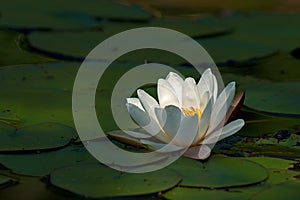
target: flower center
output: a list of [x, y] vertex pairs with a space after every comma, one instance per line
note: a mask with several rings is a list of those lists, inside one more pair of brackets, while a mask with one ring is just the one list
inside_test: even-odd
[[200, 109], [192, 107], [188, 107], [190, 108], [182, 108], [182, 110], [185, 116], [194, 116], [196, 113], [198, 116], [198, 122], [200, 122], [200, 119], [202, 115], [202, 113]]

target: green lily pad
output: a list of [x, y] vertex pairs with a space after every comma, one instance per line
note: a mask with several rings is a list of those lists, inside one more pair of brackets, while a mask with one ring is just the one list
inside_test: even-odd
[[272, 81], [279, 81], [277, 82], [286, 81], [298, 81], [300, 76], [300, 62], [299, 60], [294, 58], [290, 55], [286, 53], [280, 53], [280, 54], [272, 57], [261, 63], [253, 65], [248, 66], [236, 67], [231, 67], [233, 66], [228, 67], [222, 66], [224, 67], [219, 68], [220, 71], [226, 73], [230, 73], [239, 74], [244, 76], [248, 76], [250, 75], [257, 78], [264, 79]]
[[132, 7], [123, 5], [110, 1], [103, 0], [101, 1], [88, 0], [86, 1], [76, 0], [71, 3], [67, 1], [61, 2], [59, 6], [51, 1], [37, 2], [33, 0], [27, 1], [26, 2], [18, 0], [13, 2], [5, 0], [1, 2], [1, 8], [0, 10], [2, 14], [0, 20], [0, 27], [5, 28], [21, 30], [40, 29], [71, 29], [96, 28], [100, 26], [101, 22], [95, 18], [118, 20], [125, 20], [146, 21], [150, 19], [150, 15], [137, 6]]
[[[77, 71], [81, 63], [73, 62], [56, 62], [54, 63], [32, 65], [27, 65], [15, 67], [11, 66], [1, 70], [0, 75], [1, 82], [0, 89], [1, 91], [0, 96], [1, 100], [0, 107], [0, 121], [7, 122], [16, 123], [18, 127], [23, 126], [31, 125], [47, 121], [61, 123], [69, 126], [74, 127], [72, 112], [72, 90]], [[106, 105], [110, 104], [111, 92], [117, 79], [131, 67], [131, 65], [125, 64], [114, 64], [107, 72], [100, 81], [100, 85], [97, 89], [96, 110], [99, 116], [99, 120], [107, 130], [112, 130], [117, 128], [113, 123], [111, 113], [111, 109]]]
[[50, 181], [53, 185], [84, 197], [100, 198], [119, 197], [129, 197], [149, 195], [154, 195], [172, 188], [176, 186], [181, 180], [181, 178], [178, 174], [171, 170], [166, 170], [166, 169], [154, 172], [141, 174], [134, 174], [122, 173], [105, 166], [98, 164], [79, 164], [53, 171], [50, 175]]
[[1, 31], [0, 29], [0, 41], [1, 45], [0, 54], [0, 66], [21, 64], [34, 63], [45, 62], [53, 60], [49, 58], [36, 54], [26, 51], [20, 48], [21, 43], [20, 38], [24, 36], [25, 35], [16, 32], [10, 31]]
[[239, 158], [235, 158], [220, 156], [211, 156], [208, 160], [203, 163], [199, 161], [189, 159], [185, 158], [181, 158], [169, 167], [178, 171], [178, 173], [182, 175], [183, 179], [179, 186], [191, 187], [210, 188], [225, 188], [232, 187], [249, 185], [261, 182], [268, 178], [268, 173], [266, 169], [262, 166], [256, 163]]
[[299, 198], [299, 193], [300, 181], [292, 181], [288, 182], [276, 185], [271, 187], [271, 188], [263, 190], [264, 191], [260, 192], [252, 198], [250, 198], [254, 200], [271, 199], [281, 200], [288, 199], [295, 199]]
[[283, 159], [278, 158], [266, 157], [248, 157], [244, 159], [246, 159], [260, 164], [267, 168], [272, 169], [288, 169], [294, 162], [295, 161]]
[[236, 41], [240, 41], [264, 45], [271, 47], [275, 50], [279, 50], [288, 52], [296, 47], [296, 44], [300, 44], [300, 37], [299, 39], [300, 31], [299, 26], [300, 14], [270, 13], [251, 13], [249, 14], [237, 14], [222, 18], [219, 19], [224, 23], [234, 26], [236, 31], [232, 34], [223, 36], [224, 39], [232, 39]]
[[82, 145], [72, 145], [65, 148], [59, 150], [41, 153], [25, 154], [0, 154], [0, 163], [7, 168], [10, 169], [16, 173], [21, 174], [36, 176], [44, 176], [48, 174], [53, 170], [59, 168], [86, 161], [89, 162], [99, 162], [92, 157]]
[[251, 193], [243, 192], [237, 192], [228, 190], [224, 190], [218, 189], [219, 190], [199, 189], [178, 187], [162, 195], [165, 197], [165, 198], [175, 200], [196, 199], [204, 199], [225, 200], [248, 200], [251, 195]]
[[232, 39], [228, 39], [220, 36], [216, 38], [198, 39], [197, 42], [202, 45], [211, 56], [214, 61], [219, 65], [241, 65], [245, 63], [249, 66], [249, 63], [256, 63], [258, 60], [270, 57], [276, 53], [275, 49], [268, 46], [257, 43], [244, 41], [240, 41], [233, 38]]
[[238, 134], [242, 136], [253, 137], [254, 137], [258, 138], [268, 134], [272, 134], [278, 131], [279, 130], [285, 130], [293, 132], [295, 131], [295, 127], [300, 124], [299, 119], [300, 118], [294, 117], [288, 117], [276, 116], [268, 114], [266, 114], [255, 111], [249, 109], [243, 108], [240, 112], [238, 116], [240, 118], [244, 119], [246, 123], [244, 127], [240, 130]]
[[6, 135], [15, 133], [16, 129], [16, 127], [10, 125], [5, 123], [0, 122], [0, 138], [2, 135]]
[[12, 184], [14, 182], [11, 178], [1, 175], [0, 176], [0, 189], [7, 186], [8, 185]]
[[12, 133], [8, 132], [7, 134], [1, 134], [0, 138], [0, 152], [19, 152], [47, 150], [53, 149], [60, 148], [69, 144], [72, 140], [76, 139], [77, 135], [76, 131], [72, 128], [68, 126], [56, 123], [47, 122], [38, 124], [21, 128], [16, 131]]
[[277, 158], [267, 157], [248, 157], [244, 159], [246, 159], [260, 164], [267, 168], [269, 171], [269, 176], [265, 183], [266, 188], [267, 187], [271, 185], [277, 184], [288, 181], [295, 180], [295, 178], [293, 177], [299, 176], [300, 173], [296, 171], [290, 170], [287, 169], [290, 168], [294, 162], [294, 161]]
[[234, 80], [237, 84], [237, 89], [246, 91], [245, 103], [243, 104], [251, 108], [259, 111], [263, 111], [267, 113], [280, 114], [284, 116], [299, 116], [300, 112], [300, 103], [298, 100], [300, 97], [300, 91], [299, 89], [300, 81], [294, 81], [274, 82], [267, 80], [260, 79], [249, 76], [241, 76], [229, 73], [225, 73], [222, 77], [225, 82]]
[[245, 104], [250, 107], [255, 109], [272, 113], [279, 113], [295, 115], [300, 116], [300, 103], [298, 100], [300, 97], [300, 91], [299, 89], [300, 81], [295, 81], [291, 82], [273, 82], [260, 84], [258, 81], [256, 85], [253, 85], [247, 89], [247, 95], [245, 100]]
[[[211, 24], [204, 20], [203, 21], [199, 20], [195, 21], [162, 19], [158, 20], [152, 20], [151, 22], [139, 24], [133, 23], [109, 23], [105, 25], [102, 31], [69, 32], [33, 32], [28, 35], [28, 45], [38, 50], [42, 53], [55, 57], [70, 59], [82, 59], [97, 45], [109, 37], [126, 30], [134, 28], [145, 27], [159, 27], [170, 28], [181, 32], [193, 37], [208, 37], [228, 33], [231, 29], [230, 27], [220, 24]], [[175, 64], [187, 62], [181, 58], [170, 53], [169, 54], [165, 53], [161, 55], [163, 51], [145, 50], [142, 52], [128, 55], [119, 59], [121, 61], [135, 61], [144, 63], [145, 60], [152, 61], [158, 61], [162, 63], [173, 63]]]
[[[59, 200], [72, 200], [77, 199], [76, 197], [69, 195], [67, 195], [61, 192], [50, 187], [48, 187], [46, 183], [41, 181], [39, 177], [23, 176], [18, 176], [15, 174], [10, 173], [8, 175], [13, 177], [18, 180], [18, 184], [15, 184], [11, 186], [1, 190], [1, 198], [6, 199], [18, 199], [22, 198], [27, 199], [35, 199], [54, 200], [52, 199]], [[34, 188], [34, 193], [33, 191]]]
[[285, 146], [279, 145], [269, 145], [271, 144], [259, 145], [255, 144], [252, 142], [238, 142], [232, 146], [230, 150], [232, 151], [230, 152], [247, 152], [247, 154], [251, 154], [253, 156], [260, 156], [262, 155], [267, 156], [271, 156], [285, 158], [292, 158], [290, 159], [300, 158], [300, 149], [296, 148], [290, 148]]
[[[80, 63], [72, 62], [54, 62], [56, 63], [37, 64], [33, 65], [11, 66], [1, 70], [0, 75], [2, 83], [0, 87], [1, 91], [0, 115], [0, 119], [14, 122], [19, 126], [23, 126], [36, 124], [44, 122], [56, 122], [68, 125], [74, 127], [73, 123], [71, 102], [72, 96], [72, 89], [77, 70], [78, 70]], [[15, 122], [11, 120], [15, 118]]]

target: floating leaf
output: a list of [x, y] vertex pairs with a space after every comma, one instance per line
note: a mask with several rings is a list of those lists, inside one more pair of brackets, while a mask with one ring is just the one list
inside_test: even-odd
[[255, 12], [248, 14], [237, 14], [226, 17], [218, 18], [224, 23], [234, 26], [236, 31], [232, 34], [223, 36], [224, 40], [231, 40], [243, 42], [248, 42], [254, 44], [258, 44], [268, 46], [276, 50], [289, 51], [297, 46], [294, 44], [299, 44], [300, 40], [299, 36], [300, 34], [300, 30], [298, 26], [300, 18], [300, 14], [278, 13], [270, 13]]
[[212, 188], [224, 188], [240, 186], [254, 184], [263, 181], [268, 178], [268, 173], [266, 169], [262, 166], [256, 163], [252, 162], [239, 158], [235, 158], [220, 156], [211, 156], [208, 160], [203, 163], [199, 161], [193, 160], [186, 158], [181, 158], [169, 167], [178, 171], [178, 173], [182, 175], [183, 180], [179, 185], [189, 187]]
[[[102, 31], [67, 32], [33, 32], [28, 35], [28, 45], [36, 49], [42, 53], [49, 55], [53, 57], [68, 59], [76, 59], [83, 60], [89, 52], [101, 42], [110, 37], [123, 31], [130, 29], [142, 27], [157, 27], [170, 28], [179, 31], [192, 37], [208, 37], [229, 32], [231, 29], [221, 24], [214, 24], [208, 23], [204, 20], [192, 21], [159, 19], [161, 20], [152, 20], [151, 22], [139, 24], [133, 23], [109, 23], [104, 27]], [[180, 57], [160, 50], [152, 50], [146, 49], [146, 50], [134, 52], [134, 54], [129, 54], [120, 58], [119, 61], [131, 61], [144, 63], [146, 61], [177, 64], [185, 63], [187, 62]], [[160, 41], [168, 45], [170, 44], [166, 41]], [[124, 45], [126, 45], [126, 41], [124, 41]]]
[[52, 199], [59, 200], [72, 200], [77, 199], [73, 196], [67, 195], [58, 190], [54, 190], [54, 188], [48, 187], [46, 183], [41, 181], [40, 178], [27, 176], [17, 176], [14, 174], [9, 174], [9, 175], [17, 178], [18, 182], [19, 183], [9, 187], [1, 190], [1, 198], [6, 199], [18, 199], [22, 198], [27, 199], [35, 199], [54, 200]]
[[149, 14], [141, 9], [137, 6], [133, 7], [126, 6], [110, 1], [103, 0], [101, 1], [87, 0], [85, 1], [75, 0], [71, 2], [61, 2], [59, 7], [51, 1], [37, 2], [33, 0], [26, 1], [26, 2], [19, 0], [13, 2], [5, 0], [1, 2], [1, 8], [0, 10], [2, 14], [0, 20], [0, 27], [10, 29], [24, 30], [41, 29], [71, 29], [96, 28], [100, 26], [101, 21], [95, 18], [118, 20], [146, 21], [150, 18]]
[[11, 178], [1, 175], [0, 176], [0, 189], [9, 185], [13, 183], [14, 182]]
[[176, 200], [195, 199], [204, 199], [225, 200], [248, 200], [251, 195], [251, 193], [243, 192], [238, 192], [227, 190], [217, 189], [219, 190], [200, 189], [178, 187], [162, 195], [168, 199]]
[[16, 173], [28, 175], [39, 176], [43, 176], [49, 174], [52, 170], [66, 166], [78, 163], [85, 161], [94, 162], [98, 161], [92, 157], [82, 145], [72, 145], [67, 147], [60, 150], [48, 152], [41, 153], [25, 154], [0, 154], [0, 163], [6, 167], [10, 169]]
[[247, 152], [247, 154], [251, 154], [253, 156], [262, 156], [260, 155], [269, 156], [273, 156], [285, 158], [300, 158], [300, 149], [296, 148], [291, 148], [279, 145], [272, 145], [268, 144], [262, 145], [253, 144], [252, 142], [238, 142], [232, 146], [231, 151], [236, 152]]
[[246, 66], [235, 67], [229, 66], [230, 67], [223, 66], [219, 69], [221, 72], [226, 73], [231, 73], [238, 74], [244, 76], [250, 76], [254, 77], [258, 79], [264, 79], [272, 81], [279, 81], [277, 82], [286, 81], [295, 81], [299, 80], [300, 74], [299, 65], [300, 67], [300, 61], [294, 58], [290, 55], [286, 53], [280, 53], [277, 55], [272, 57], [265, 60], [264, 62]]
[[68, 126], [56, 123], [45, 122], [45, 123], [38, 124], [21, 128], [12, 133], [8, 132], [0, 135], [0, 152], [21, 152], [36, 151], [53, 149], [60, 148], [69, 144], [73, 139], [77, 138], [77, 134], [75, 130]]
[[1, 45], [0, 54], [0, 66], [11, 65], [23, 64], [30, 63], [34, 63], [51, 61], [54, 60], [37, 54], [36, 54], [26, 51], [20, 48], [21, 43], [20, 38], [24, 36], [25, 35], [16, 32], [10, 31], [1, 31], [0, 29], [0, 41]]
[[249, 107], [256, 110], [261, 111], [268, 113], [280, 114], [284, 116], [300, 116], [300, 102], [296, 100], [300, 98], [300, 90], [298, 89], [300, 82], [296, 81], [273, 82], [268, 80], [260, 79], [249, 76], [241, 76], [230, 73], [227, 73], [222, 75], [223, 80], [226, 82], [232, 80], [236, 81], [238, 84], [237, 88], [240, 90], [245, 90], [247, 93], [244, 104]]
[[290, 160], [283, 159], [270, 157], [247, 157], [246, 160], [249, 160], [260, 164], [267, 168], [274, 169], [289, 169], [287, 168], [291, 167], [292, 163], [294, 163], [294, 161]]
[[297, 199], [299, 196], [299, 192], [298, 190], [300, 186], [300, 182], [298, 181], [290, 181], [288, 182], [287, 182], [270, 187], [272, 188], [266, 189], [264, 190], [251, 198], [251, 199], [255, 200], [270, 199], [282, 200], [289, 199]]
[[205, 48], [215, 62], [219, 65], [249, 65], [249, 63], [255, 63], [259, 60], [267, 58], [274, 55], [276, 52], [274, 48], [258, 43], [242, 41], [237, 40], [233, 38], [229, 39], [222, 37], [215, 38], [199, 39], [196, 41]]
[[100, 198], [119, 197], [129, 197], [151, 195], [156, 195], [161, 192], [168, 190], [176, 186], [181, 180], [181, 178], [178, 174], [171, 170], [166, 169], [154, 172], [141, 174], [134, 174], [122, 173], [105, 166], [98, 164], [79, 164], [53, 171], [50, 175], [50, 181], [53, 185], [84, 197]]

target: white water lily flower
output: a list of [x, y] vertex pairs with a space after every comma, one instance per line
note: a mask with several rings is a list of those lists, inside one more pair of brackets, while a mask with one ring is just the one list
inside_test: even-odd
[[[127, 98], [127, 108], [131, 116], [149, 135], [141, 133], [134, 133], [136, 137], [141, 138], [141, 142], [150, 146], [155, 149], [159, 149], [172, 141], [172, 145], [179, 148], [184, 148], [187, 144], [191, 144], [184, 155], [196, 159], [206, 159], [210, 154], [213, 147], [216, 142], [237, 132], [244, 126], [244, 122], [241, 118], [223, 126], [227, 111], [234, 96], [235, 92], [235, 82], [230, 82], [218, 96], [218, 87], [216, 78], [208, 68], [203, 74], [197, 85], [194, 79], [189, 77], [184, 80], [176, 73], [170, 72], [165, 79], [158, 79], [158, 97], [159, 103], [151, 96], [142, 90], [137, 90], [138, 98]], [[174, 139], [177, 133], [181, 136]], [[155, 137], [155, 140], [149, 138], [149, 136]]]

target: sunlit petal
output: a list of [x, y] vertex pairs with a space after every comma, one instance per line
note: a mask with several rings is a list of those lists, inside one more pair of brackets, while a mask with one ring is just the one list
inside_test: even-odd
[[211, 119], [208, 131], [208, 135], [224, 122], [227, 111], [234, 96], [235, 90], [235, 82], [232, 82], [228, 84], [218, 97], [215, 104], [214, 104], [211, 116]]
[[163, 109], [164, 108], [156, 108], [155, 111], [158, 121], [160, 125], [164, 131], [166, 135], [170, 138], [170, 140], [177, 134], [180, 124], [182, 116], [181, 110], [178, 107], [174, 106], [168, 106]]
[[179, 75], [173, 72], [170, 72], [166, 78], [166, 79], [172, 87], [176, 94], [178, 98], [178, 100], [181, 106], [182, 102], [182, 88], [184, 81]]
[[234, 134], [240, 130], [244, 125], [245, 124], [244, 120], [240, 119], [233, 121], [222, 128], [216, 131], [207, 137], [202, 143], [203, 144], [212, 144], [217, 142], [221, 140]]
[[192, 78], [186, 78], [183, 84], [182, 99], [182, 107], [185, 108], [197, 108], [199, 109], [200, 102], [198, 90], [194, 79]]
[[163, 79], [159, 79], [158, 82], [157, 91], [158, 89], [158, 97], [160, 106], [163, 107], [170, 105], [174, 105], [179, 107], [179, 101], [173, 88], [169, 83], [169, 82]]

